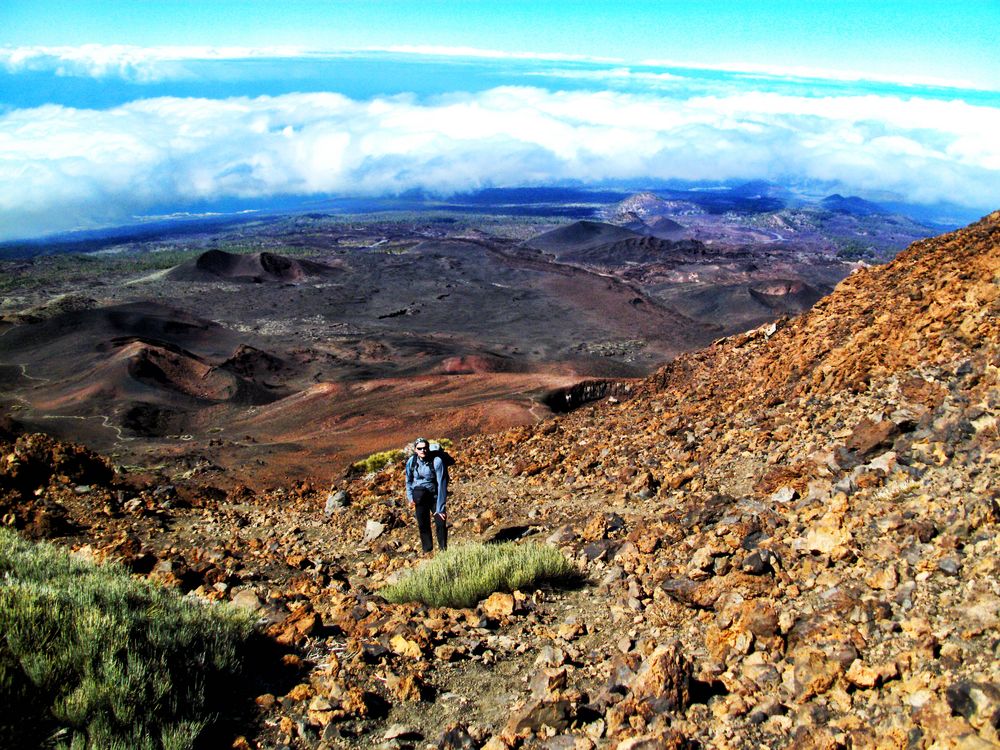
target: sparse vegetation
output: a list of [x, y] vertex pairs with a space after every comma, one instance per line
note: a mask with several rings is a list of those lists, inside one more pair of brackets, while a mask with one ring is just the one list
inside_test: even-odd
[[866, 259], [871, 259], [875, 257], [875, 249], [870, 245], [854, 239], [842, 239], [839, 244], [839, 248], [836, 255], [839, 259], [851, 261]]
[[34, 747], [43, 744], [60, 748], [190, 748], [214, 718], [219, 697], [231, 694], [231, 682], [241, 670], [239, 653], [254, 629], [251, 620], [236, 610], [181, 598], [172, 592], [130, 576], [122, 567], [77, 561], [52, 545], [27, 542], [9, 530], [0, 529], [0, 704], [0, 737], [18, 747]]
[[350, 468], [351, 473], [355, 473], [364, 474], [376, 472], [388, 465], [402, 460], [405, 454], [403, 450], [397, 449], [373, 453], [365, 458], [352, 464]]
[[876, 490], [872, 494], [872, 498], [878, 501], [899, 502], [910, 497], [918, 491], [921, 487], [920, 483], [908, 477], [892, 480], [884, 486]]
[[555, 547], [539, 544], [519, 544], [511, 542], [502, 544], [471, 544], [454, 547], [438, 554], [434, 559], [419, 567], [397, 583], [386, 586], [381, 591], [382, 596], [392, 603], [419, 601], [431, 606], [468, 607], [498, 591], [511, 591], [546, 582], [558, 582], [572, 579], [576, 571], [570, 561]]
[[[404, 448], [373, 453], [365, 458], [351, 464], [349, 474], [365, 474], [377, 472], [389, 465], [403, 460], [410, 454]], [[452, 441], [446, 437], [438, 439], [430, 439], [430, 443], [436, 443], [446, 450], [451, 447]]]

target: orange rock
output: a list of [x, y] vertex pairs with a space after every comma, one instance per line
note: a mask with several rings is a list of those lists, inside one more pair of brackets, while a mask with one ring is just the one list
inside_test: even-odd
[[325, 726], [331, 722], [335, 717], [335, 710], [330, 701], [322, 697], [318, 696], [311, 699], [307, 712], [307, 719], [310, 724], [314, 726]]
[[302, 606], [281, 622], [271, 626], [266, 632], [279, 643], [283, 645], [292, 645], [301, 641], [306, 637], [314, 632], [320, 621], [318, 616], [309, 604]]
[[301, 702], [313, 696], [314, 692], [312, 686], [302, 683], [300, 683], [294, 687], [287, 693], [285, 697], [296, 702]]
[[262, 710], [269, 710], [276, 704], [276, 699], [273, 694], [267, 693], [256, 697], [255, 702]]
[[422, 651], [419, 644], [412, 640], [407, 639], [402, 635], [396, 634], [390, 641], [390, 647], [392, 651], [402, 656], [414, 659], [420, 659], [422, 655]]
[[407, 702], [416, 702], [422, 700], [422, 681], [417, 675], [410, 674], [399, 676], [389, 672], [386, 676], [386, 687], [389, 691], [391, 695], [400, 701]]
[[496, 592], [490, 596], [480, 604], [480, 608], [484, 615], [489, 618], [494, 620], [498, 620], [512, 616], [515, 610], [515, 600], [513, 595], [503, 592]]

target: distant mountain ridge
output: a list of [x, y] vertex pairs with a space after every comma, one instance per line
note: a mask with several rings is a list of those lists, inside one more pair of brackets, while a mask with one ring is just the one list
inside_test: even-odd
[[868, 201], [856, 196], [843, 196], [839, 194], [833, 194], [822, 199], [819, 205], [828, 210], [860, 216], [887, 215], [891, 212], [875, 203]]

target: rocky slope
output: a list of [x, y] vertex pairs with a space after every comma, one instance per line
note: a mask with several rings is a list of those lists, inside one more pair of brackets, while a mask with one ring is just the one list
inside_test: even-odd
[[401, 496], [400, 466], [343, 482], [329, 498], [306, 483], [269, 496], [157, 486], [155, 478], [110, 478], [96, 459], [36, 437], [5, 446], [0, 485], [4, 519], [36, 535], [57, 535], [93, 556], [121, 558], [136, 570], [210, 599], [229, 599], [258, 613], [276, 640], [295, 650], [284, 661], [299, 671], [295, 688], [263, 686], [236, 747], [448, 747], [525, 748], [992, 747], [1000, 741], [998, 476], [1000, 379], [1000, 211], [957, 233], [916, 243], [886, 266], [857, 271], [810, 311], [680, 357], [649, 379], [600, 403], [536, 425], [460, 443], [449, 515], [453, 540], [531, 537], [559, 545], [588, 576], [579, 590], [499, 593], [470, 611], [389, 605], [377, 597], [378, 587], [418, 561], [416, 535]]

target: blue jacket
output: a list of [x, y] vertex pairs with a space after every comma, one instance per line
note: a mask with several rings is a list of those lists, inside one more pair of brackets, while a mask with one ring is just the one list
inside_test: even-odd
[[413, 488], [422, 488], [436, 494], [437, 499], [435, 513], [444, 514], [446, 506], [448, 478], [447, 470], [441, 458], [436, 455], [433, 459], [433, 464], [422, 460], [415, 455], [407, 461], [405, 469], [406, 487], [406, 496], [408, 501], [413, 502]]

